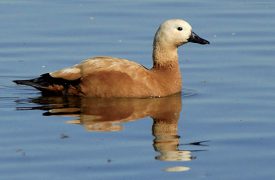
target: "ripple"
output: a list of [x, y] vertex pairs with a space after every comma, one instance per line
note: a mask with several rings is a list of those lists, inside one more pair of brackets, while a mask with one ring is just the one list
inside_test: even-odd
[[182, 91], [182, 97], [190, 97], [198, 95], [198, 92], [197, 91], [193, 89], [183, 88]]

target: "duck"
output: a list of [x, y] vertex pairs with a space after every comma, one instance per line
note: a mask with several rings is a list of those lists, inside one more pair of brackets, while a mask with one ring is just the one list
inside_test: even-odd
[[165, 21], [160, 25], [155, 34], [153, 44], [153, 52], [152, 56], [153, 64], [152, 68], [147, 68], [140, 64], [130, 60], [107, 56], [102, 56], [94, 57], [84, 60], [80, 63], [73, 66], [64, 68], [50, 73], [45, 73], [34, 79], [22, 80], [14, 80], [15, 84], [31, 86], [41, 91], [42, 95], [78, 96], [85, 97], [114, 98], [118, 97], [129, 98], [165, 97], [174, 94], [180, 93], [182, 89], [182, 79], [178, 57], [178, 48], [183, 45], [189, 42], [205, 45], [206, 44], [210, 44], [210, 42], [194, 33], [190, 24], [186, 21], [182, 19], [170, 19]]

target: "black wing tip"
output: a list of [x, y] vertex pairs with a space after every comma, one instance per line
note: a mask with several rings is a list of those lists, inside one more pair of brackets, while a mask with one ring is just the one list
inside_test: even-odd
[[[76, 89], [80, 89], [79, 88], [80, 79], [72, 80], [68, 80], [60, 78], [55, 78], [50, 75], [50, 73], [45, 73], [36, 78], [32, 79], [24, 80], [13, 80], [13, 82], [19, 85], [24, 85], [33, 87], [41, 91], [43, 96], [46, 95], [46, 96], [53, 95], [67, 94], [67, 89], [72, 86], [76, 88]], [[60, 89], [50, 88], [50, 87], [55, 85], [59, 86], [63, 86], [63, 88], [59, 90]]]
[[17, 83], [15, 84], [20, 84], [20, 80], [13, 80], [12, 82]]
[[27, 85], [34, 84], [36, 80], [37, 81], [46, 79], [50, 79], [52, 78], [49, 73], [46, 73], [39, 76], [39, 77], [34, 79], [20, 80], [13, 80], [14, 83], [22, 85]]
[[41, 91], [45, 89], [45, 87], [44, 87], [39, 84], [34, 82], [35, 79], [32, 79], [28, 80], [14, 80], [12, 81], [18, 85], [21, 85], [30, 86], [35, 88]]
[[13, 80], [14, 83], [22, 85], [27, 85], [31, 84], [32, 81], [30, 80]]

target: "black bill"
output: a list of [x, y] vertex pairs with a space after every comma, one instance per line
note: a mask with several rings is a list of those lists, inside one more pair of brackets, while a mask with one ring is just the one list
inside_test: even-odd
[[210, 42], [198, 36], [196, 33], [192, 32], [191, 36], [189, 37], [188, 42], [190, 42], [202, 44], [210, 44]]

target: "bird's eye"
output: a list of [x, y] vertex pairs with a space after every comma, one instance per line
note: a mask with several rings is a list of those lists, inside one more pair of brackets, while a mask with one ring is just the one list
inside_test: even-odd
[[182, 27], [178, 27], [177, 29], [178, 31], [182, 31], [184, 29]]

